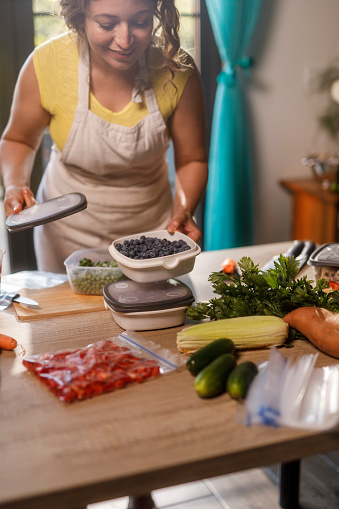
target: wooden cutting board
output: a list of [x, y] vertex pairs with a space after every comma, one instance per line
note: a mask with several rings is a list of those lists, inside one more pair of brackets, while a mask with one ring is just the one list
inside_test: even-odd
[[105, 310], [105, 308], [103, 296], [89, 295], [81, 295], [73, 292], [68, 282], [50, 288], [40, 289], [23, 289], [19, 291], [20, 295], [34, 299], [39, 303], [39, 307], [30, 307], [17, 303], [13, 303], [17, 316], [20, 321], [25, 321], [51, 317], [62, 316], [80, 313], [99, 311]]

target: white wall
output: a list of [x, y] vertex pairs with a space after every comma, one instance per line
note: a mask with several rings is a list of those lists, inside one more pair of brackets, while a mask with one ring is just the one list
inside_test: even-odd
[[300, 163], [301, 158], [311, 152], [332, 151], [339, 151], [339, 146], [325, 133], [320, 133], [316, 119], [319, 106], [319, 96], [310, 93], [305, 76], [309, 69], [323, 69], [334, 57], [338, 56], [339, 44], [339, 0], [264, 0], [259, 23], [248, 52], [256, 61], [248, 89], [248, 96], [254, 131], [256, 151], [254, 155], [256, 199], [255, 208], [256, 244], [289, 240], [291, 236], [290, 222], [292, 201], [288, 192], [280, 187], [278, 181], [282, 179], [311, 176], [311, 170]]

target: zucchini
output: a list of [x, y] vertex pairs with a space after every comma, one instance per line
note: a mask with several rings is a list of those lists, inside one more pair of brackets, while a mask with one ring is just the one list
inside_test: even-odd
[[249, 361], [241, 363], [232, 370], [227, 380], [226, 389], [230, 396], [234, 399], [239, 400], [243, 400], [246, 396], [250, 386], [254, 378], [258, 372], [258, 368], [252, 361]]
[[236, 359], [231, 353], [225, 353], [227, 354], [222, 354], [200, 371], [195, 380], [194, 387], [199, 396], [203, 398], [211, 398], [225, 392], [226, 388], [226, 382], [229, 374], [236, 365]]
[[227, 338], [220, 338], [206, 345], [195, 352], [189, 357], [185, 365], [192, 375], [196, 375], [205, 367], [209, 364], [215, 359], [221, 355], [227, 353], [234, 353], [235, 347], [233, 341]]

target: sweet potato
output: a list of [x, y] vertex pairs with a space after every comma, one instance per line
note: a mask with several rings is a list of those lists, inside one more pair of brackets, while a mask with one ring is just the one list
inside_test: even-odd
[[322, 308], [314, 307], [301, 307], [294, 310], [283, 317], [283, 319], [289, 326], [294, 328], [304, 335], [312, 344], [325, 353], [336, 358], [339, 358], [339, 314]]
[[2, 334], [0, 334], [0, 349], [9, 350], [14, 350], [17, 346], [17, 341], [13, 338], [9, 336]]

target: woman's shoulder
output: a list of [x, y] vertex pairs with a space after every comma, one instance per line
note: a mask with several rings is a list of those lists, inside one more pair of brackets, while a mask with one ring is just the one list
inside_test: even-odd
[[66, 98], [73, 96], [77, 89], [78, 50], [76, 41], [72, 35], [66, 33], [51, 39], [35, 48], [33, 60], [36, 74], [39, 86], [42, 103], [45, 109], [51, 113], [55, 113], [55, 107], [58, 101], [64, 103]]
[[75, 59], [78, 53], [76, 40], [72, 34], [67, 32], [60, 35], [52, 38], [41, 44], [35, 48], [34, 52], [34, 56], [35, 60], [43, 59], [46, 63], [51, 62], [56, 58], [61, 57]]
[[33, 58], [36, 74], [39, 82], [42, 83], [48, 82], [51, 86], [51, 82], [56, 83], [64, 74], [66, 78], [69, 74], [73, 75], [77, 68], [78, 60], [78, 52], [76, 40], [72, 34], [68, 33], [64, 33], [41, 44], [35, 48]]

